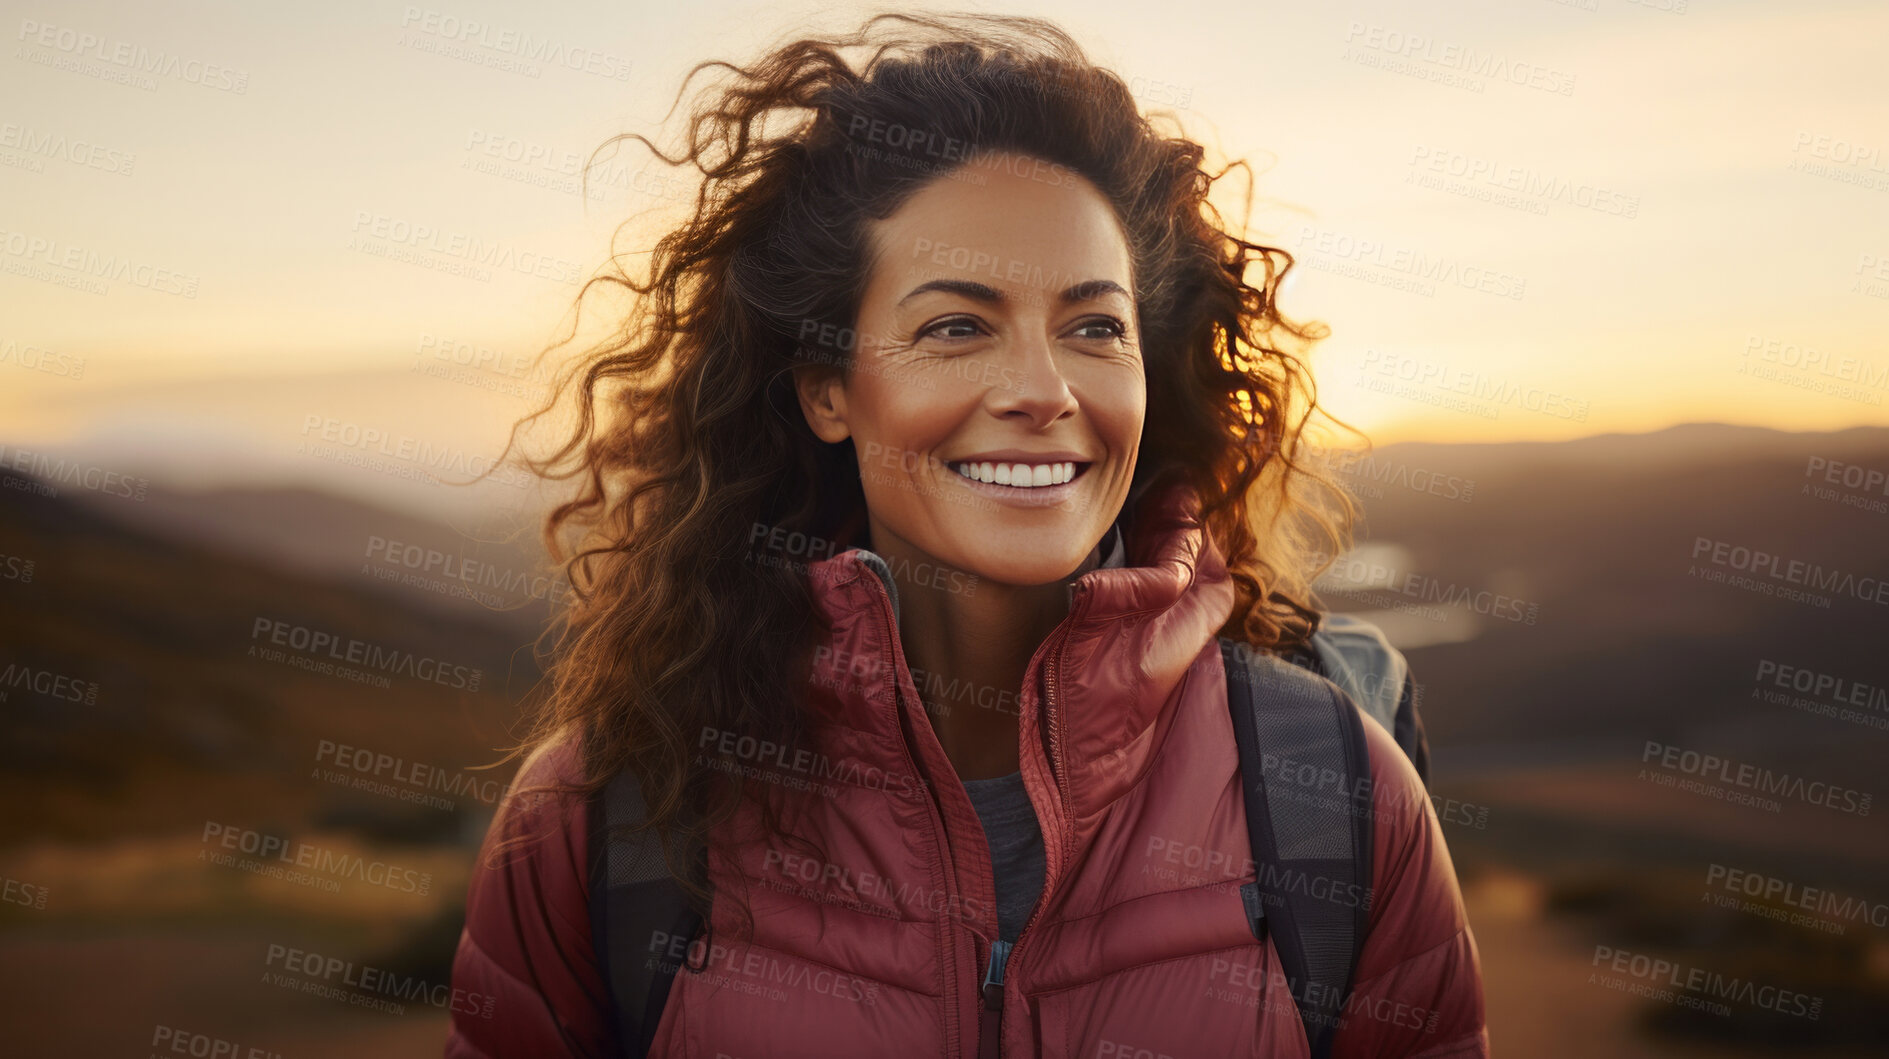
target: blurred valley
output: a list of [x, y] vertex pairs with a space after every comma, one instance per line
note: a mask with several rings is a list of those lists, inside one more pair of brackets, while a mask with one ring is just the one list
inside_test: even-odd
[[[1863, 472], [1889, 470], [1889, 428], [1808, 434], [1697, 423], [1649, 433], [1526, 445], [1395, 445], [1332, 466], [1366, 509], [1359, 547], [1320, 583], [1328, 604], [1377, 619], [1411, 657], [1434, 755], [1431, 783], [1481, 948], [1495, 1051], [1513, 1056], [1636, 1055], [1871, 1054], [1889, 1034], [1889, 929], [1863, 920], [1816, 928], [1712, 901], [1714, 866], [1889, 901], [1889, 807], [1863, 813], [1787, 798], [1775, 811], [1663, 784], [1649, 742], [1874, 795], [1883, 793], [1889, 734], [1889, 627], [1882, 604], [1836, 588], [1786, 599], [1784, 581], [1713, 560], [1741, 547], [1862, 579], [1889, 578], [1889, 491]], [[517, 703], [541, 676], [531, 647], [567, 584], [545, 564], [529, 517], [468, 521], [312, 488], [177, 488], [154, 476], [138, 496], [7, 473], [0, 483], [0, 788], [15, 811], [1, 820], [0, 1004], [40, 1013], [11, 1055], [142, 1055], [157, 1027], [175, 1027], [289, 1056], [438, 1054], [448, 1015], [419, 1005], [406, 1018], [269, 984], [271, 946], [301, 947], [446, 983], [470, 861], [515, 761], [487, 769], [521, 733]], [[1594, 984], [1597, 945], [1775, 982], [1824, 998], [1819, 1019], [1712, 1014]], [[205, 856], [268, 839], [394, 865], [428, 879], [425, 888], [270, 877]], [[350, 672], [322, 667], [321, 636], [366, 651]], [[1789, 691], [1780, 672], [1825, 676], [1824, 692]]]

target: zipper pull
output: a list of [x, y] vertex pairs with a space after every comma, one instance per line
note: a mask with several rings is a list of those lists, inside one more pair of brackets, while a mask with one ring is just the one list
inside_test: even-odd
[[1011, 941], [992, 940], [989, 964], [982, 984], [983, 1006], [980, 1021], [980, 1059], [999, 1059], [1001, 1044], [1001, 1013], [1004, 991], [1003, 987], [1005, 967], [1012, 947]]
[[994, 1010], [1001, 1008], [1005, 967], [1013, 942], [995, 940], [991, 942], [990, 958], [982, 988], [986, 1008]]

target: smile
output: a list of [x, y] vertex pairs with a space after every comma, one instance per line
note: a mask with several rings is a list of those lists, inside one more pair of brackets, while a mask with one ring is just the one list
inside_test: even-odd
[[1011, 463], [995, 463], [986, 461], [977, 463], [951, 463], [947, 465], [960, 476], [971, 481], [994, 484], [1022, 489], [1044, 488], [1068, 483], [1085, 471], [1092, 464], [1065, 461], [1039, 464]]

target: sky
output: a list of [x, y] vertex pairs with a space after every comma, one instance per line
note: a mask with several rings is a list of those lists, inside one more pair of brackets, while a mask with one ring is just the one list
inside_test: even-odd
[[[1323, 405], [1379, 442], [1548, 440], [1709, 420], [1810, 431], [1889, 421], [1889, 240], [1889, 6], [1875, 3], [1734, 3], [1723, 0], [1132, 4], [1088, 2], [975, 6], [1052, 18], [1126, 79], [1149, 110], [1171, 112], [1218, 157], [1247, 158], [1258, 176], [1251, 235], [1299, 257], [1280, 307], [1331, 328], [1311, 358]], [[520, 366], [567, 324], [578, 281], [604, 266], [619, 222], [676, 208], [682, 177], [633, 145], [605, 165], [587, 201], [570, 163], [620, 132], [672, 142], [661, 122], [687, 68], [702, 59], [746, 60], [792, 33], [855, 28], [869, 7], [803, 3], [501, 3], [159, 4], [4, 0], [0, 62], [0, 445], [182, 451], [204, 475], [306, 442], [340, 421], [493, 449], [533, 388]], [[471, 266], [451, 249], [477, 243], [512, 265]], [[519, 54], [520, 39], [546, 43], [578, 67]]]

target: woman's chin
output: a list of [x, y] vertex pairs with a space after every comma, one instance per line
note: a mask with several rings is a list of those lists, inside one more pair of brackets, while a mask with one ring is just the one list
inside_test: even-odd
[[966, 556], [962, 572], [978, 584], [986, 583], [1022, 587], [1045, 585], [1066, 579], [1081, 567], [1094, 548], [1074, 553], [1066, 548], [1022, 549], [1001, 549], [979, 547]]

